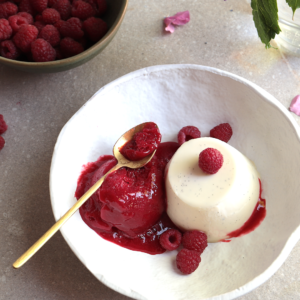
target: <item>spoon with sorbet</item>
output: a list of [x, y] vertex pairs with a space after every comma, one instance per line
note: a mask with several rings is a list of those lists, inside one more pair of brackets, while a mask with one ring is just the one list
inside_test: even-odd
[[152, 159], [161, 140], [161, 135], [157, 125], [152, 122], [145, 122], [129, 130], [122, 135], [115, 144], [113, 148], [113, 153], [118, 163], [111, 169], [90, 188], [54, 225], [34, 244], [19, 258], [14, 262], [13, 267], [18, 268], [28, 261], [62, 226], [100, 187], [109, 174], [123, 167], [127, 167], [133, 169], [140, 168], [144, 166]]

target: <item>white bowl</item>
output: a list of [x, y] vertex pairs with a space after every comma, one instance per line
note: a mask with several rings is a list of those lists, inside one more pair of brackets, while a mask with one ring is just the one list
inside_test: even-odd
[[300, 237], [300, 187], [298, 178], [300, 162], [300, 135], [298, 126], [289, 113], [275, 98], [254, 84], [242, 78], [226, 72], [212, 68], [194, 65], [169, 65], [151, 67], [136, 71], [120, 78], [100, 89], [71, 119], [63, 128], [56, 144], [51, 165], [50, 182], [51, 201], [55, 220], [59, 219], [75, 202], [74, 194], [78, 177], [82, 169], [82, 165], [95, 160], [102, 154], [111, 154], [114, 143], [123, 132], [137, 124], [147, 121], [153, 121], [158, 124], [163, 136], [163, 141], [176, 140], [177, 132], [185, 125], [195, 125], [200, 129], [203, 136], [208, 136], [210, 129], [222, 122], [228, 122], [232, 125], [234, 133], [229, 143], [255, 162], [262, 179], [263, 195], [267, 202], [267, 217], [259, 228], [244, 237], [238, 238], [229, 243], [210, 244], [203, 254], [201, 265], [192, 275], [184, 276], [175, 271], [174, 262], [177, 251], [152, 256], [144, 253], [131, 251], [104, 240], [83, 222], [78, 212], [64, 225], [61, 231], [68, 244], [85, 266], [102, 282], [113, 289], [132, 298], [149, 300], [232, 299], [247, 293], [267, 280], [282, 264]]

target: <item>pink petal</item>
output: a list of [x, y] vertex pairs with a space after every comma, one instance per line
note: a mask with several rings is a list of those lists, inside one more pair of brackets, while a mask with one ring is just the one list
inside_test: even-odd
[[190, 16], [189, 11], [183, 11], [185, 12], [180, 12], [170, 17], [166, 17], [164, 20], [164, 24], [166, 25], [165, 30], [167, 31], [174, 32], [175, 28], [173, 25], [183, 25], [189, 22], [190, 20]]
[[298, 96], [295, 96], [291, 103], [289, 110], [290, 108], [290, 112], [291, 111], [293, 112], [299, 116], [300, 116], [300, 95], [296, 95]]

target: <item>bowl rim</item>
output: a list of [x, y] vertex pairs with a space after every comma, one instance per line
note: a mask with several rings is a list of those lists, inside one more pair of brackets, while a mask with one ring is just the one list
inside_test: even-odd
[[[64, 126], [59, 134], [55, 145], [51, 162], [49, 184], [51, 205], [55, 220], [58, 220], [55, 215], [54, 206], [54, 202], [51, 200], [53, 196], [52, 187], [52, 171], [57, 153], [57, 149], [62, 139], [67, 124], [85, 107], [88, 102], [93, 100], [98, 95], [105, 94], [119, 85], [132, 80], [138, 77], [143, 76], [162, 71], [179, 69], [188, 70], [190, 69], [209, 72], [218, 75], [226, 77], [239, 82], [245, 85], [253, 91], [258, 94], [267, 102], [278, 109], [291, 124], [300, 144], [300, 128], [296, 121], [286, 107], [268, 92], [263, 89], [254, 83], [238, 75], [212, 67], [193, 64], [171, 64], [169, 65], [156, 65], [136, 70], [120, 77], [107, 84], [101, 88], [76, 112]], [[205, 300], [231, 300], [246, 294], [253, 290], [268, 280], [281, 266], [287, 258], [293, 248], [300, 239], [300, 224], [292, 233], [286, 242], [281, 252], [269, 267], [259, 275], [244, 285], [236, 289], [226, 293], [208, 298]], [[148, 300], [144, 296], [139, 294], [132, 290], [127, 291], [104, 278], [103, 277], [99, 278], [91, 272], [100, 282], [119, 293], [138, 300]], [[83, 259], [72, 244], [62, 227], [61, 229], [61, 233], [72, 250], [85, 266]]]
[[128, 5], [129, 0], [123, 0], [121, 8], [116, 19], [111, 27], [105, 35], [105, 36], [92, 46], [81, 53], [71, 57], [59, 60], [48, 62], [30, 62], [14, 60], [6, 58], [0, 56], [0, 63], [16, 67], [28, 67], [37, 69], [47, 67], [57, 67], [62, 65], [62, 64], [66, 65], [70, 65], [82, 60], [86, 59], [92, 55], [100, 48], [105, 47], [106, 43], [115, 35], [119, 28], [124, 18]]

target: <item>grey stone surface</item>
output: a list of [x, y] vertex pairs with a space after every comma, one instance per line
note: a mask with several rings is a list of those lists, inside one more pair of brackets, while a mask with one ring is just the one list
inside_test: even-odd
[[[0, 299], [48, 299], [83, 299], [124, 300], [128, 298], [113, 291], [96, 280], [75, 256], [59, 233], [50, 240], [25, 266], [18, 270], [13, 270], [11, 264], [51, 226], [54, 220], [51, 208], [48, 183], [52, 152], [58, 135], [62, 127], [81, 106], [100, 88], [111, 81], [127, 73], [144, 67], [161, 64], [191, 63], [216, 67], [239, 75], [254, 82], [275, 96], [287, 108], [292, 98], [300, 92], [300, 58], [286, 55], [275, 49], [266, 50], [258, 38], [252, 19], [249, 3], [245, 0], [180, 0], [130, 0], [128, 10], [121, 28], [112, 42], [103, 52], [91, 61], [80, 67], [63, 73], [39, 75], [20, 72], [0, 65], [0, 113], [4, 115], [9, 127], [4, 136], [7, 145], [0, 153]], [[300, 243], [298, 242], [287, 260], [272, 278], [252, 292], [238, 299], [244, 300], [292, 300], [300, 299]], [[179, 28], [171, 35], [163, 31], [162, 18], [184, 10], [189, 10], [191, 14], [191, 23]], [[299, 125], [300, 118], [293, 115]]]

